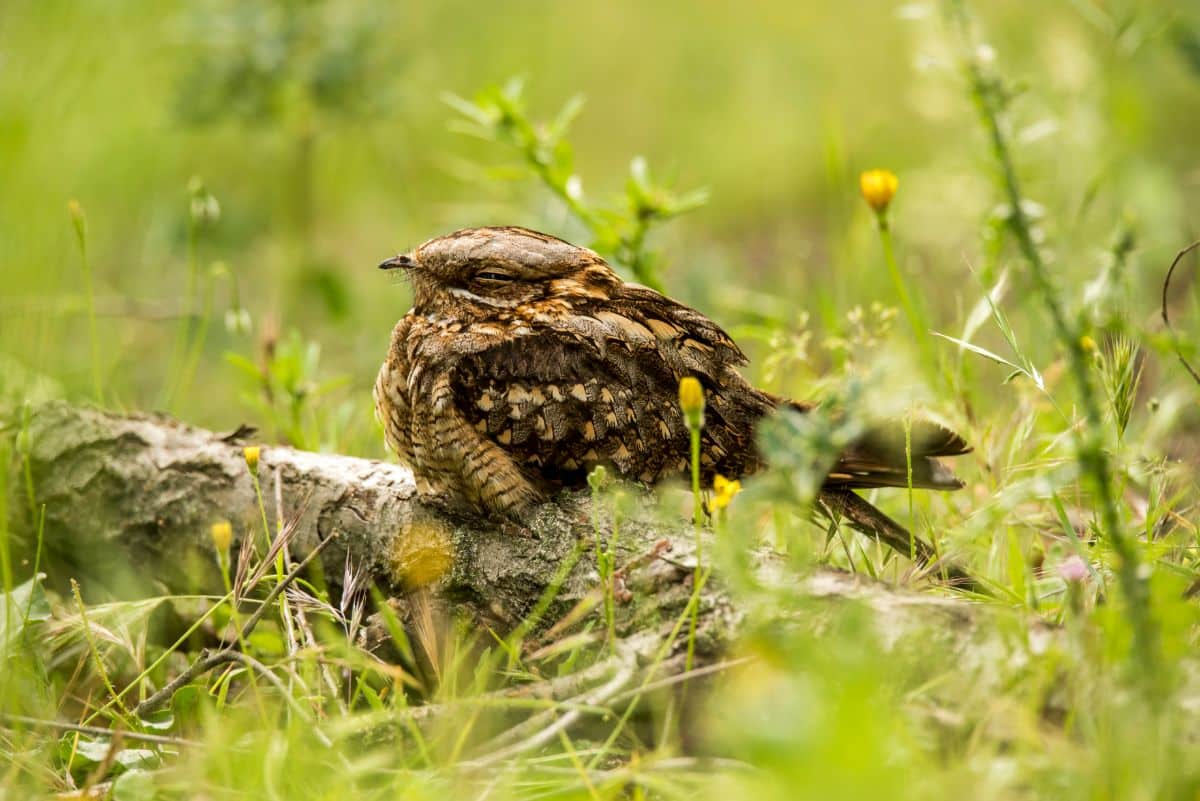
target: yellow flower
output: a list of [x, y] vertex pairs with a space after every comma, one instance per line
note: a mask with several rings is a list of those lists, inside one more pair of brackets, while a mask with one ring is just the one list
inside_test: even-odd
[[739, 480], [730, 480], [719, 474], [714, 475], [713, 487], [714, 495], [712, 500], [712, 504], [715, 509], [723, 509], [727, 507], [735, 495], [741, 491], [741, 484]]
[[699, 380], [692, 376], [686, 376], [679, 382], [679, 401], [689, 429], [696, 430], [703, 426], [703, 415], [705, 407], [705, 401], [704, 392]]
[[898, 177], [890, 171], [885, 169], [871, 169], [860, 174], [860, 190], [865, 200], [877, 214], [883, 214], [895, 195], [898, 185]]
[[221, 553], [228, 551], [232, 541], [233, 531], [230, 522], [226, 521], [220, 521], [211, 525], [210, 533], [213, 543], [217, 551]]
[[244, 459], [251, 473], [257, 474], [258, 465], [260, 460], [261, 450], [261, 446], [248, 446], [243, 449]]
[[1087, 352], [1095, 352], [1097, 349], [1097, 344], [1091, 336], [1083, 335], [1080, 340], [1080, 345], [1083, 350]]

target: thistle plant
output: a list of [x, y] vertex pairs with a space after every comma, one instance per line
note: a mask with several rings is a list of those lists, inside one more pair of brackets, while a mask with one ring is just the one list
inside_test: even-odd
[[1004, 119], [1015, 93], [995, 70], [990, 59], [981, 59], [965, 0], [948, 0], [947, 13], [960, 45], [961, 66], [1001, 176], [1001, 185], [1008, 208], [1008, 227], [1027, 266], [1035, 290], [1049, 316], [1056, 337], [1066, 353], [1067, 364], [1084, 417], [1084, 425], [1071, 427], [1076, 457], [1095, 494], [1100, 511], [1100, 531], [1117, 556], [1117, 576], [1127, 603], [1127, 612], [1134, 635], [1133, 652], [1150, 687], [1155, 685], [1159, 670], [1158, 627], [1153, 614], [1148, 584], [1140, 570], [1137, 546], [1122, 522], [1114, 492], [1110, 459], [1101, 442], [1102, 413], [1090, 372], [1090, 358], [1083, 347], [1080, 326], [1068, 316], [1062, 297], [1034, 235], [1027, 200], [1021, 188]]

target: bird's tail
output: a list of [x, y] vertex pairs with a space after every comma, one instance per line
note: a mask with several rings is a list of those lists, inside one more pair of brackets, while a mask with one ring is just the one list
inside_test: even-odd
[[976, 578], [959, 566], [939, 559], [937, 553], [930, 545], [874, 506], [848, 489], [826, 488], [820, 493], [817, 508], [821, 513], [832, 520], [843, 519], [854, 529], [867, 537], [878, 540], [904, 555], [913, 557], [914, 561], [933, 572], [943, 575], [950, 584], [984, 594], [991, 594]]
[[826, 487], [843, 489], [889, 487], [946, 490], [960, 489], [964, 484], [940, 458], [961, 455], [971, 451], [971, 447], [956, 433], [944, 425], [928, 419], [911, 420], [907, 433], [903, 424], [894, 422], [871, 428], [843, 452], [826, 480]]

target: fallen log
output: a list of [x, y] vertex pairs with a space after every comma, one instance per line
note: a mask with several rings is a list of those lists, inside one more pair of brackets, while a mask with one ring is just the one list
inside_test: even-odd
[[[78, 577], [91, 594], [101, 591], [120, 597], [159, 593], [213, 592], [220, 587], [210, 530], [214, 521], [231, 520], [238, 536], [262, 536], [262, 511], [243, 448], [251, 441], [245, 428], [226, 434], [203, 430], [157, 414], [120, 414], [53, 402], [33, 409], [7, 425], [16, 440], [7, 480], [11, 528], [29, 538], [41, 526], [52, 581]], [[543, 629], [572, 607], [597, 613], [600, 583], [588, 493], [566, 493], [539, 508], [519, 526], [458, 517], [420, 500], [408, 469], [385, 462], [265, 446], [256, 468], [270, 519], [295, 519], [290, 558], [299, 560], [324, 538], [336, 538], [320, 557], [328, 584], [339, 585], [348, 559], [392, 594], [402, 595], [416, 585], [446, 608], [508, 631], [521, 623], [553, 583], [557, 613], [542, 615]], [[621, 587], [616, 629], [635, 646], [631, 659], [646, 660], [673, 629], [679, 642], [668, 645], [667, 658], [684, 648], [677, 623], [692, 597], [696, 532], [685, 520], [665, 524], [653, 515], [623, 520], [616, 563]], [[873, 581], [832, 570], [817, 570], [807, 577], [805, 591], [813, 598], [855, 599], [876, 612], [886, 639], [894, 639], [910, 625], [942, 624], [952, 630], [970, 629], [978, 607], [965, 601], [892, 589]], [[737, 633], [741, 612], [717, 575], [698, 594], [695, 666], [715, 658]], [[767, 578], [774, 569], [771, 555], [761, 555], [758, 569]]]

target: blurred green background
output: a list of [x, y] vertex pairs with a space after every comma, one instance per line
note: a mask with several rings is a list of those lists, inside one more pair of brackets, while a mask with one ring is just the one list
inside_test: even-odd
[[[383, 457], [369, 390], [410, 290], [374, 268], [381, 259], [459, 227], [519, 223], [589, 245], [592, 236], [510, 146], [462, 134], [461, 99], [523, 77], [528, 116], [548, 122], [576, 95], [587, 100], [568, 136], [587, 203], [619, 208], [635, 158], [644, 157], [655, 180], [684, 192], [707, 187], [708, 204], [654, 228], [648, 241], [669, 292], [726, 326], [753, 358], [746, 375], [772, 391], [803, 398], [837, 393], [864, 375], [871, 398], [894, 412], [916, 401], [947, 418], [977, 449], [956, 462], [969, 488], [907, 501], [901, 491], [873, 499], [997, 587], [978, 630], [1000, 644], [955, 647], [959, 632], [938, 620], [897, 644], [854, 611], [838, 616], [800, 590], [812, 563], [838, 566], [937, 593], [873, 544], [801, 525], [811, 506], [788, 481], [813, 465], [805, 440], [776, 441], [770, 479], [750, 484], [714, 545], [713, 559], [749, 613], [740, 651], [756, 661], [724, 682], [701, 713], [679, 718], [731, 761], [697, 769], [662, 797], [1196, 798], [1196, 591], [1195, 459], [1200, 453], [1196, 387], [1176, 362], [1175, 346], [1193, 358], [1200, 331], [1192, 258], [1183, 262], [1169, 299], [1180, 339], [1166, 337], [1158, 313], [1163, 276], [1175, 253], [1200, 234], [1200, 3], [1117, 0], [975, 2], [980, 39], [965, 55], [943, 12], [956, 1], [553, 3], [232, 1], [5, 0], [0, 9], [0, 409], [58, 396], [128, 410], [164, 410], [219, 431], [254, 423], [264, 441]], [[179, 798], [214, 788], [268, 798], [277, 778], [307, 797], [344, 797], [349, 781], [298, 718], [290, 730], [224, 714], [205, 722], [207, 749], [179, 762]], [[1077, 399], [1062, 356], [1077, 331], [1087, 332], [1105, 419], [1092, 432], [1110, 455], [1121, 526], [1145, 567], [1163, 660], [1161, 705], [1137, 695], [1129, 606], [1111, 576], [1120, 567], [1085, 481]], [[995, 164], [962, 65], [976, 63], [1004, 78], [1003, 119], [1041, 249], [1060, 292], [1038, 294], [1012, 240]], [[878, 166], [900, 176], [890, 215], [902, 281], [930, 327], [1016, 361], [1027, 378], [946, 341], [913, 334], [857, 181], [861, 171]], [[411, 797], [457, 797], [429, 762], [406, 754], [392, 780]], [[758, 587], [745, 575], [750, 551], [759, 541], [790, 549], [780, 586]], [[1048, 297], [1066, 308], [1071, 337], [1057, 342], [1045, 310]], [[603, 797], [643, 798], [614, 771]], [[1012, 344], [982, 299], [988, 287], [1011, 327]], [[1061, 571], [1072, 555], [1095, 571], [1084, 582]], [[375, 787], [377, 765], [398, 763], [392, 750], [354, 780]], [[67, 708], [47, 683], [46, 716]], [[507, 772], [514, 798], [529, 774]], [[635, 771], [641, 744], [622, 744]], [[27, 780], [65, 790], [33, 769]], [[667, 723], [659, 755], [673, 757]]]
[[[292, 343], [300, 361], [320, 355], [320, 366], [297, 367], [309, 393], [328, 388], [325, 416], [300, 443], [380, 454], [369, 411], [369, 388], [393, 323], [407, 308], [409, 291], [373, 269], [381, 258], [461, 226], [525, 224], [586, 244], [589, 237], [554, 197], [525, 176], [512, 152], [453, 132], [445, 92], [466, 96], [516, 75], [526, 78], [530, 116], [547, 120], [576, 93], [587, 99], [570, 137], [586, 195], [602, 201], [622, 190], [632, 157], [644, 155], [656, 175], [684, 189], [708, 187], [709, 204], [651, 234], [669, 290], [738, 333], [758, 365], [773, 347], [766, 332], [795, 330], [807, 309], [818, 338], [804, 354], [816, 373], [833, 361], [819, 338], [837, 335], [854, 305], [897, 305], [856, 180], [860, 170], [883, 165], [901, 176], [893, 218], [902, 267], [936, 329], [957, 335], [974, 304], [998, 263], [987, 247], [999, 196], [988, 176], [994, 171], [936, 4], [854, 0], [814, 3], [514, 3], [499, 9], [462, 2], [91, 2], [84, 0], [11, 1], [0, 7], [0, 344], [5, 401], [45, 395], [92, 396], [85, 291], [67, 202], [76, 198], [85, 214], [106, 405], [165, 409], [218, 428], [263, 413], [245, 405], [265, 343]], [[1123, 225], [1135, 230], [1137, 249], [1127, 271], [1127, 313], [1135, 327], [1153, 319], [1161, 275], [1174, 252], [1196, 233], [1200, 182], [1200, 7], [1179, 2], [992, 2], [977, 8], [1000, 70], [1025, 86], [1011, 116], [1025, 190], [1043, 209], [1061, 283], [1079, 301]], [[1004, 306], [1031, 353], [1049, 358], [1051, 346], [1017, 276]], [[212, 319], [190, 377], [181, 367], [196, 336], [213, 263]], [[897, 325], [879, 352], [904, 364], [911, 338]], [[771, 379], [772, 388], [802, 396], [811, 390], [800, 377]], [[241, 372], [224, 354], [242, 354]]]

